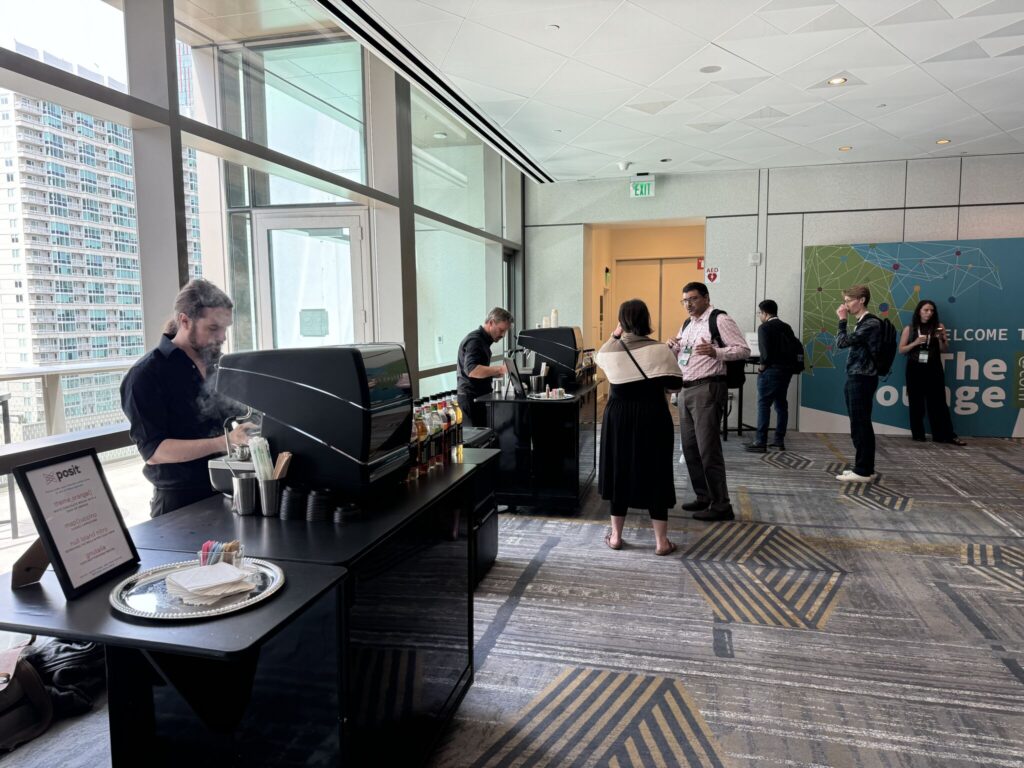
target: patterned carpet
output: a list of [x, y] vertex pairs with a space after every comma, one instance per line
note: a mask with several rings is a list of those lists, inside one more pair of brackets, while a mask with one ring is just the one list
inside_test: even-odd
[[[736, 523], [695, 522], [677, 508], [670, 515], [670, 536], [681, 546], [673, 557], [657, 558], [646, 513], [629, 513], [623, 551], [610, 551], [603, 543], [608, 511], [592, 491], [580, 516], [562, 518], [539, 509], [502, 517], [499, 560], [476, 594], [477, 677], [433, 763], [434, 768], [529, 766], [1024, 766], [1024, 447], [1019, 441], [976, 439], [965, 449], [879, 437], [879, 481], [868, 486], [839, 484], [833, 476], [847, 466], [848, 439], [838, 435], [791, 434], [787, 453], [747, 454], [734, 436], [725, 445]], [[679, 500], [688, 499], [684, 468], [678, 467]]]

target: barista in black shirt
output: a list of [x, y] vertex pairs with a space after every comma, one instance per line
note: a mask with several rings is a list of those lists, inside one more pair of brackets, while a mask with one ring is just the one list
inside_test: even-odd
[[458, 399], [461, 410], [471, 426], [481, 427], [486, 426], [486, 417], [484, 407], [474, 402], [477, 397], [488, 394], [491, 390], [491, 378], [505, 375], [507, 369], [503, 363], [495, 366], [490, 365], [491, 357], [491, 346], [499, 341], [504, 337], [513, 321], [512, 315], [505, 309], [497, 307], [489, 312], [483, 325], [466, 336], [461, 343], [458, 350], [457, 371]]
[[[131, 424], [130, 434], [145, 462], [143, 474], [154, 486], [150, 515], [156, 517], [214, 494], [207, 467], [209, 457], [226, 453], [223, 425], [226, 418], [238, 414], [238, 405], [218, 396], [208, 385], [208, 377], [220, 356], [227, 329], [232, 323], [232, 303], [229, 297], [208, 281], [191, 280], [179, 293], [174, 304], [174, 316], [168, 323], [157, 347], [138, 360], [127, 373], [121, 385], [122, 407]], [[246, 445], [249, 437], [244, 425], [239, 425], [228, 436], [233, 445]]]

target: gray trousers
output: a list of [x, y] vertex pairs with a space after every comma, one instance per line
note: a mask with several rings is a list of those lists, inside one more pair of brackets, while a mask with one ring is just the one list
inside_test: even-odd
[[711, 511], [722, 512], [731, 510], [720, 432], [723, 413], [727, 403], [728, 390], [724, 381], [711, 381], [681, 390], [678, 400], [679, 415], [682, 449], [692, 488], [699, 501], [710, 501]]

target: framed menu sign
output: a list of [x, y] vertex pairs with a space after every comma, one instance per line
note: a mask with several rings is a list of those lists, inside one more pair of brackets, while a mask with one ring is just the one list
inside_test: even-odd
[[115, 502], [94, 449], [89, 449], [17, 467], [13, 471], [28, 506], [45, 551], [67, 598], [72, 599], [86, 592], [97, 582], [129, 569], [139, 562], [139, 556]]

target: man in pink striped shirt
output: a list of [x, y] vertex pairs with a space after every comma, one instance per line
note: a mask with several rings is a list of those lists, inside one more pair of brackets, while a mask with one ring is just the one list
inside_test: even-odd
[[690, 316], [675, 338], [666, 342], [676, 355], [682, 374], [683, 388], [678, 398], [679, 416], [683, 455], [696, 499], [681, 505], [683, 510], [693, 512], [695, 520], [722, 521], [735, 519], [728, 492], [720, 429], [727, 402], [726, 361], [743, 360], [750, 356], [750, 350], [736, 323], [725, 312], [712, 308], [707, 285], [691, 281], [682, 288], [682, 303]]

